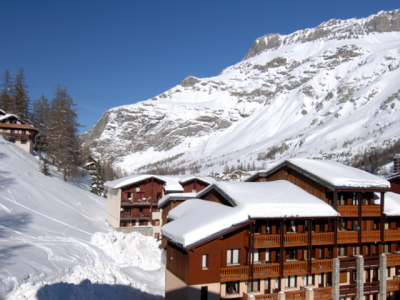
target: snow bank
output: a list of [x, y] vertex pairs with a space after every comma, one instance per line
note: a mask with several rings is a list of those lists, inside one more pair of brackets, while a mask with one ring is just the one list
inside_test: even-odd
[[13, 299], [128, 299], [136, 298], [147, 299], [161, 298], [148, 289], [146, 283], [139, 283], [120, 270], [126, 267], [138, 267], [148, 271], [160, 268], [160, 252], [158, 243], [138, 234], [126, 235], [119, 233], [113, 233], [105, 221], [106, 205], [107, 200], [51, 176], [47, 177], [40, 173], [38, 161], [31, 155], [0, 137], [0, 298]]

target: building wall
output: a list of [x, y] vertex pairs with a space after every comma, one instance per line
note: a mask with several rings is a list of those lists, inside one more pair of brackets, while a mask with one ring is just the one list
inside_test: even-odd
[[153, 237], [155, 237], [156, 233], [158, 233], [160, 237], [161, 235], [162, 217], [161, 214], [163, 213], [160, 211], [158, 212], [152, 212], [152, 220], [159, 220], [159, 225], [153, 225]]
[[187, 285], [180, 279], [172, 273], [167, 269], [166, 271], [165, 284], [165, 300], [186, 300], [191, 298], [188, 298], [188, 292]]
[[119, 227], [120, 225], [120, 219], [121, 197], [121, 190], [119, 189], [108, 189], [108, 194], [107, 192], [108, 197], [107, 202], [107, 220], [110, 225], [115, 228]]
[[197, 179], [194, 179], [181, 184], [182, 185], [184, 189], [184, 193], [191, 193], [194, 191], [198, 193], [199, 192], [208, 186], [210, 184]]
[[168, 243], [166, 249], [167, 254], [166, 255], [166, 266], [169, 271], [186, 284], [188, 284], [189, 264], [189, 254], [184, 250], [176, 246], [169, 242]]
[[32, 154], [33, 146], [32, 147], [32, 142], [29, 138], [24, 145], [22, 142], [21, 144], [21, 140], [17, 140], [15, 141], [15, 145], [16, 145], [28, 153]]
[[390, 181], [391, 186], [391, 190], [392, 192], [400, 194], [400, 178], [395, 179]]
[[232, 207], [233, 205], [220, 195], [219, 192], [214, 189], [212, 189], [200, 197], [201, 199], [210, 201], [222, 204], [228, 206]]
[[259, 177], [254, 178], [253, 182], [254, 181], [258, 182], [263, 181], [267, 181], [286, 180], [292, 183], [301, 188], [307, 192], [317, 197], [326, 202], [327, 202], [326, 195], [326, 191], [325, 187], [317, 182], [293, 169], [288, 166], [283, 166], [282, 168], [276, 171], [265, 178]]
[[[131, 197], [126, 193], [132, 193], [132, 201], [136, 201], [143, 197], [147, 199], [150, 197], [153, 200], [157, 199], [157, 194], [159, 194], [159, 198], [160, 200], [163, 196], [163, 185], [164, 183], [154, 178], [151, 178], [144, 180], [122, 188], [122, 197], [126, 198]], [[138, 187], [140, 190], [138, 193], [136, 190]]]

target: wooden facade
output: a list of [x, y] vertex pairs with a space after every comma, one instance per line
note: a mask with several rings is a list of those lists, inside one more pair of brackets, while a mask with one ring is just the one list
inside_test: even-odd
[[[400, 217], [386, 217], [383, 212], [385, 190], [361, 189], [337, 189], [303, 171], [284, 165], [265, 174], [261, 173], [250, 178], [254, 182], [264, 182], [280, 180], [287, 180], [330, 205], [342, 215], [337, 218], [249, 219], [249, 224], [227, 234], [222, 234], [185, 250], [187, 265], [179, 264], [187, 269], [186, 280], [173, 273], [188, 285], [198, 285], [216, 283], [221, 285], [221, 298], [248, 299], [244, 298], [250, 290], [256, 299], [278, 299], [278, 291], [285, 291], [285, 299], [305, 299], [305, 280], [313, 281], [314, 299], [332, 299], [332, 281], [333, 259], [338, 258], [340, 262], [340, 298], [352, 299], [356, 290], [355, 273], [357, 255], [363, 255], [365, 271], [364, 295], [370, 297], [379, 293], [379, 279], [376, 273], [380, 266], [379, 255], [386, 254], [389, 278], [387, 282], [388, 297], [393, 297], [394, 293], [400, 293], [400, 285], [396, 276], [400, 276]], [[199, 198], [216, 202], [229, 206], [234, 206], [218, 190], [212, 188]], [[228, 250], [239, 250], [239, 261], [228, 265]], [[226, 296], [230, 286], [239, 291], [234, 295]], [[381, 204], [377, 204], [374, 198], [374, 192], [380, 193]], [[168, 261], [167, 270], [172, 266], [176, 262]], [[206, 255], [207, 268], [204, 268], [204, 255]], [[169, 241], [168, 246], [180, 247]], [[250, 289], [257, 286], [259, 290], [255, 292]], [[299, 291], [293, 291], [292, 283]], [[272, 287], [271, 282], [277, 282]], [[246, 285], [248, 290], [242, 290]]]
[[183, 193], [197, 193], [209, 186], [210, 184], [202, 180], [197, 178], [193, 178], [193, 179], [183, 182], [181, 182], [181, 184], [184, 189]]

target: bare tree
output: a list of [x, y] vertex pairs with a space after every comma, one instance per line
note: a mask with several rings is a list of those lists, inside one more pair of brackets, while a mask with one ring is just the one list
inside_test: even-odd
[[0, 99], [0, 108], [7, 112], [7, 113], [11, 113], [14, 112], [14, 104], [13, 100], [12, 95], [13, 88], [12, 79], [9, 74], [9, 70], [6, 70], [5, 74], [2, 76], [3, 80], [3, 81], [2, 85], [3, 89], [1, 92]]

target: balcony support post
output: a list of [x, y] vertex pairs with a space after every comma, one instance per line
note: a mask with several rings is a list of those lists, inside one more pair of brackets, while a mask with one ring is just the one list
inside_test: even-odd
[[384, 234], [384, 218], [383, 213], [384, 209], [385, 197], [385, 193], [383, 192], [381, 192], [380, 197], [381, 201], [380, 206], [380, 241], [381, 241], [379, 249], [379, 254], [380, 256], [383, 252], [384, 254], [384, 245], [385, 241]]
[[386, 282], [386, 277], [387, 259], [385, 254], [381, 254], [383, 255], [380, 255], [379, 274], [380, 282], [380, 294], [379, 299], [386, 299], [386, 293], [387, 289]]
[[250, 241], [249, 246], [250, 256], [250, 260], [249, 279], [249, 283], [253, 286], [254, 265], [254, 238], [255, 224], [255, 220], [253, 220], [250, 224]]
[[362, 246], [362, 194], [360, 193], [357, 194], [358, 200], [358, 224], [359, 228], [358, 235], [358, 244], [361, 248]]
[[356, 291], [357, 299], [364, 299], [364, 257], [360, 255], [358, 256], [357, 257], [356, 282], [357, 286]]
[[280, 233], [280, 251], [279, 264], [280, 262], [279, 270], [279, 274], [280, 280], [278, 281], [279, 283], [279, 291], [283, 290], [282, 289], [282, 284], [281, 282], [284, 277], [283, 275], [284, 273], [284, 254], [285, 256], [284, 249], [284, 219], [281, 219], [280, 222], [280, 229], [279, 227]]
[[311, 275], [311, 261], [312, 241], [312, 219], [309, 220], [308, 233], [308, 251], [307, 263], [308, 261], [307, 268], [307, 275]]
[[338, 258], [334, 258], [333, 261], [332, 281], [332, 294], [333, 300], [339, 300], [340, 294], [340, 262]]
[[337, 212], [338, 210], [338, 192], [336, 191], [334, 191], [333, 207]]

